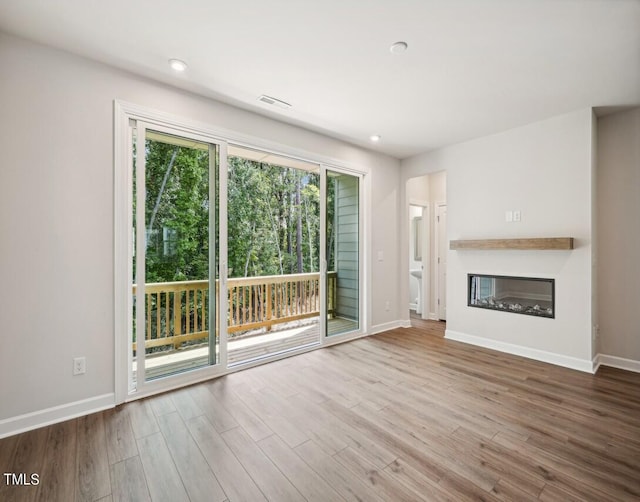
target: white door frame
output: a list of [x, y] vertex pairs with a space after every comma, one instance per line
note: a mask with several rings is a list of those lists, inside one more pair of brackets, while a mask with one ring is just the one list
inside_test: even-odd
[[[441, 213], [446, 210], [447, 204], [446, 202], [436, 202], [435, 206], [436, 212], [435, 255], [437, 261], [436, 266], [435, 282], [436, 286], [436, 297], [438, 301], [436, 305], [436, 317], [440, 320], [446, 320], [446, 280], [443, 284], [440, 278], [441, 265], [445, 267], [445, 274], [446, 272], [446, 260], [443, 265], [440, 262], [440, 244], [446, 244], [447, 239], [446, 234], [446, 225], [444, 229], [444, 235], [442, 235], [442, 228], [440, 225], [440, 221]], [[446, 247], [443, 253], [447, 254]]]
[[[222, 139], [195, 128], [163, 119], [155, 114], [140, 112], [135, 108], [131, 109], [116, 102], [115, 155], [115, 253], [114, 263], [115, 311], [115, 403], [118, 404], [211, 378], [226, 373], [226, 358], [227, 328], [226, 323], [219, 323], [219, 349], [220, 359], [213, 365], [149, 382], [145, 381], [144, 367], [145, 351], [138, 351], [137, 376], [135, 390], [130, 384], [132, 380], [132, 360], [131, 347], [132, 329], [131, 318], [132, 306], [131, 287], [133, 246], [132, 223], [132, 181], [135, 174], [139, 193], [144, 197], [144, 172], [146, 160], [142, 154], [137, 160], [137, 173], [133, 173], [132, 145], [132, 128], [137, 127], [137, 150], [144, 152], [146, 129], [172, 134], [217, 146], [219, 153], [219, 195], [227, 192], [227, 142]], [[219, 197], [219, 229], [213, 229], [219, 232], [219, 291], [216, 315], [227, 311], [227, 214], [226, 197]], [[145, 238], [138, 238], [136, 244], [136, 256], [142, 259], [141, 279], [144, 283]], [[137, 304], [145, 306], [144, 288], [137, 288]], [[144, 222], [144, 205], [137, 205], [137, 222]], [[210, 281], [213, 275], [213, 298], [215, 298], [215, 279], [214, 270], [210, 268]], [[137, 317], [144, 316], [144, 308], [137, 311]], [[209, 184], [215, 191], [215, 181]], [[210, 178], [216, 173], [210, 169]]]
[[[198, 369], [144, 384], [144, 391], [130, 392], [128, 375], [131, 367], [131, 326], [130, 322], [132, 265], [130, 258], [132, 254], [132, 166], [131, 157], [133, 145], [131, 127], [140, 121], [152, 124], [154, 128], [163, 127], [170, 129], [173, 134], [196, 137], [205, 142], [219, 145], [219, 194], [227, 194], [227, 144], [232, 143], [295, 158], [320, 165], [322, 179], [326, 176], [326, 169], [358, 176], [360, 180], [359, 215], [359, 280], [360, 288], [359, 307], [359, 330], [331, 337], [321, 336], [321, 346], [334, 344], [366, 335], [370, 322], [370, 293], [366, 291], [370, 280], [369, 259], [370, 249], [366, 240], [370, 235], [370, 220], [364, 210], [369, 207], [370, 177], [356, 165], [336, 164], [335, 159], [307, 152], [259, 138], [185, 119], [181, 117], [114, 99], [114, 353], [115, 405], [205, 380], [238, 370], [262, 364], [262, 360], [228, 370], [226, 357], [227, 329], [225, 323], [220, 323], [220, 359], [216, 365]], [[227, 204], [226, 197], [220, 197], [219, 210], [220, 232], [220, 256], [218, 273], [220, 279], [219, 312], [227, 312]], [[313, 347], [274, 356], [270, 361], [313, 350]]]
[[[321, 163], [321, 187], [320, 196], [322, 202], [320, 206], [321, 210], [320, 242], [321, 252], [320, 282], [322, 295], [321, 300], [320, 326], [321, 334], [321, 346], [328, 346], [361, 336], [366, 333], [364, 290], [365, 267], [364, 254], [364, 230], [365, 222], [363, 209], [365, 205], [364, 188], [364, 173], [346, 168]], [[358, 295], [358, 329], [344, 333], [327, 336], [327, 277], [326, 236], [326, 209], [327, 171], [344, 174], [356, 177], [358, 181], [358, 283], [359, 290]]]

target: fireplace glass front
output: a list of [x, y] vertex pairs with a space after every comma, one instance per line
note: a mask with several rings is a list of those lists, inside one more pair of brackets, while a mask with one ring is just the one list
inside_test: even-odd
[[472, 307], [550, 318], [555, 318], [555, 279], [468, 274], [468, 305]]

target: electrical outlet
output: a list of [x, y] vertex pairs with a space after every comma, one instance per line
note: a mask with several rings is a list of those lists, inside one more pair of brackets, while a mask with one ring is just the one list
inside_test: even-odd
[[521, 220], [521, 211], [517, 210], [515, 211], [513, 211], [513, 221], [516, 222], [520, 222]]
[[86, 372], [86, 358], [84, 357], [77, 357], [73, 359], [73, 375], [78, 375], [87, 373]]

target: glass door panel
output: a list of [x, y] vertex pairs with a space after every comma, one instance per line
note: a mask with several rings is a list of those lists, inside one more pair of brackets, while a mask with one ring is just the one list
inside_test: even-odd
[[358, 330], [360, 326], [360, 219], [359, 211], [360, 201], [360, 177], [335, 171], [326, 170], [326, 257], [327, 269], [326, 278], [327, 290], [326, 295], [327, 313], [326, 336], [332, 336]]
[[227, 354], [230, 367], [319, 343], [320, 337], [319, 325], [321, 304], [320, 283], [320, 182], [319, 165], [254, 149], [228, 145], [228, 282], [228, 331]]
[[137, 138], [134, 156], [135, 173], [133, 199], [134, 215], [133, 308], [132, 371], [134, 382], [148, 381], [215, 364], [218, 360], [217, 300], [218, 240], [218, 150], [217, 145], [147, 128], [143, 125], [137, 128]]

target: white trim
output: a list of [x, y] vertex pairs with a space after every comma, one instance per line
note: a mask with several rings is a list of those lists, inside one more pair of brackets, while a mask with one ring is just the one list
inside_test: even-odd
[[540, 350], [490, 339], [473, 335], [471, 335], [447, 329], [445, 332], [445, 339], [453, 340], [503, 352], [528, 358], [589, 373], [594, 373], [592, 361]]
[[359, 221], [361, 230], [359, 246], [360, 258], [359, 270], [360, 286], [359, 298], [361, 307], [360, 318], [360, 328], [363, 333], [369, 333], [369, 328], [372, 324], [372, 296], [371, 292], [372, 276], [372, 218], [371, 195], [372, 191], [371, 180], [372, 176], [366, 172], [361, 172], [360, 190]]
[[[228, 338], [228, 322], [221, 322], [221, 318], [225, 320], [229, 308], [228, 301], [228, 187], [228, 143], [223, 141], [216, 144], [219, 151], [217, 168], [218, 172], [218, 191], [215, 195], [218, 200], [219, 212], [218, 216], [219, 228], [215, 228], [213, 234], [209, 236], [214, 240], [210, 245], [210, 249], [215, 249], [215, 233], [218, 232], [218, 268], [219, 286], [216, 315], [214, 320], [218, 327], [219, 338], [218, 343], [219, 359], [214, 366], [219, 366], [222, 372], [226, 370], [228, 363], [228, 354], [227, 350]], [[213, 318], [210, 318], [210, 331]]]
[[328, 323], [327, 321], [328, 303], [328, 273], [327, 250], [327, 168], [324, 164], [320, 164], [319, 169], [320, 199], [319, 198], [320, 221], [319, 230], [320, 234], [319, 265], [320, 276], [319, 277], [319, 286], [321, 297], [319, 318], [320, 316], [318, 340], [321, 346], [325, 346]]
[[114, 162], [113, 171], [114, 193], [114, 227], [113, 231], [114, 245], [114, 337], [115, 377], [114, 381], [115, 397], [115, 403], [119, 404], [125, 401], [128, 391], [128, 370], [131, 366], [128, 362], [129, 358], [124, 348], [128, 343], [123, 334], [129, 332], [129, 311], [130, 295], [123, 295], [121, 291], [127, 291], [131, 275], [129, 259], [130, 233], [131, 224], [129, 215], [132, 202], [128, 187], [132, 185], [129, 180], [129, 153], [131, 149], [131, 135], [124, 132], [130, 131], [128, 118], [118, 102], [114, 101]]
[[[135, 172], [131, 173], [136, 182], [136, 217], [135, 240], [135, 251], [136, 275], [133, 279], [137, 285], [136, 292], [136, 315], [131, 317], [131, 322], [135, 324], [137, 340], [136, 361], [136, 377], [135, 388], [136, 392], [143, 391], [146, 380], [146, 314], [147, 310], [146, 293], [146, 254], [147, 250], [146, 217], [146, 141], [147, 122], [136, 121], [136, 151], [139, 152], [136, 159]], [[128, 332], [127, 351], [129, 351], [128, 344], [132, 342]], [[128, 376], [132, 378], [131, 371]], [[129, 260], [133, 259], [131, 254]]]
[[[446, 280], [441, 285], [440, 276], [440, 270], [442, 265], [440, 261], [435, 262], [435, 278], [436, 304], [438, 320], [446, 320], [447, 293]], [[447, 202], [435, 202], [435, 220], [434, 243], [435, 256], [436, 260], [440, 257], [440, 241], [444, 239], [446, 244], [446, 236], [447, 228], [444, 229], [445, 235], [441, 235], [440, 217], [444, 207], [445, 211], [447, 207]], [[445, 248], [445, 255], [448, 254], [449, 250]], [[442, 296], [442, 289], [445, 288], [445, 294]], [[437, 304], [438, 300], [443, 300], [444, 304], [441, 302]], [[443, 310], [445, 311], [445, 316], [441, 315]]]
[[370, 335], [373, 335], [390, 330], [403, 327], [404, 328], [411, 327], [411, 321], [408, 319], [404, 320], [397, 320], [376, 325], [372, 326], [369, 332]]
[[[421, 319], [429, 319], [427, 314], [431, 305], [431, 286], [432, 278], [431, 255], [431, 223], [432, 217], [430, 205], [428, 204], [422, 208], [423, 227], [422, 232], [423, 236], [422, 243], [422, 268], [423, 272], [422, 276], [421, 315]], [[426, 267], [424, 266], [426, 262]]]
[[594, 359], [593, 364], [593, 372], [595, 373], [601, 365], [616, 368], [633, 372], [640, 373], [640, 361], [602, 354], [598, 353]]
[[150, 396], [166, 392], [216, 378], [230, 373], [221, 368], [219, 364], [204, 366], [180, 373], [175, 374], [171, 374], [148, 381], [127, 396], [126, 403]]
[[431, 312], [430, 311], [428, 318], [430, 320], [440, 321], [439, 320], [437, 313]]
[[116, 99], [115, 101], [118, 112], [128, 117], [157, 124], [164, 124], [169, 127], [180, 130], [186, 134], [198, 134], [206, 137], [208, 141], [232, 143], [239, 146], [262, 150], [267, 152], [285, 156], [311, 163], [324, 164], [330, 168], [338, 168], [350, 174], [363, 174], [368, 173], [369, 169], [363, 169], [363, 165], [293, 147], [289, 145], [264, 139], [260, 137], [246, 134], [207, 123], [189, 119], [182, 116], [172, 114], [121, 100]]
[[44, 409], [5, 419], [0, 421], [0, 439], [17, 434], [46, 426], [111, 408], [115, 407], [115, 395], [112, 393], [102, 395]]

